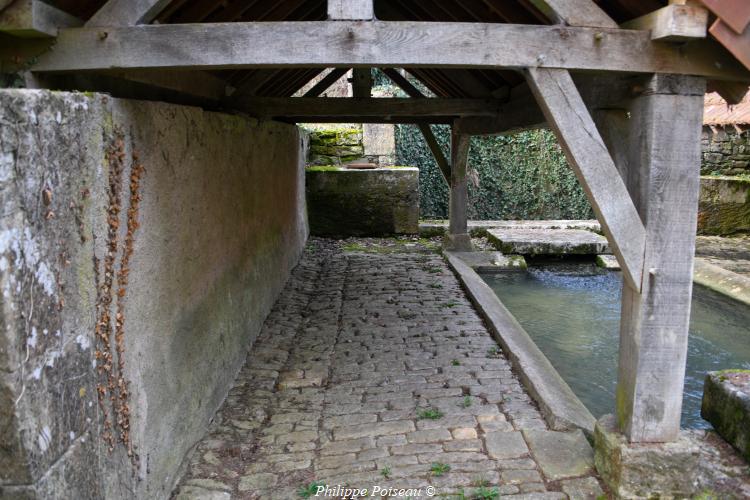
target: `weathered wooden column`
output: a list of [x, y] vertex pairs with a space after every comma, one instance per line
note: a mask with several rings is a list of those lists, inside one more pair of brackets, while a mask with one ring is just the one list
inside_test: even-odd
[[675, 440], [679, 434], [691, 302], [693, 266], [700, 178], [700, 144], [705, 80], [701, 78], [656, 74], [647, 83], [641, 96], [634, 99], [629, 112], [626, 141], [610, 141], [624, 149], [614, 155], [623, 173], [629, 191], [646, 229], [646, 240], [641, 290], [625, 280], [623, 287], [616, 411], [618, 425], [631, 442], [666, 442]]
[[445, 249], [456, 251], [472, 251], [472, 245], [468, 230], [467, 218], [468, 214], [468, 194], [467, 173], [468, 155], [470, 143], [470, 136], [452, 131], [451, 136], [451, 165], [450, 188], [449, 221], [449, 228], [444, 243]]

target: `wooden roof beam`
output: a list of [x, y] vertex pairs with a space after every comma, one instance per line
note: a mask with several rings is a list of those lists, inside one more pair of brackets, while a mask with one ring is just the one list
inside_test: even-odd
[[18, 37], [35, 38], [56, 37], [59, 29], [81, 26], [83, 22], [79, 19], [48, 4], [38, 0], [17, 0], [0, 11], [0, 31]]
[[[539, 66], [577, 71], [613, 71], [637, 73], [666, 73], [698, 75], [718, 80], [750, 81], [750, 72], [718, 45], [708, 40], [695, 41], [680, 47], [650, 41], [650, 32], [633, 30], [527, 25], [429, 22], [402, 22], [310, 21], [207, 24], [152, 25], [106, 28], [77, 28], [61, 30], [54, 50], [44, 55], [32, 69], [36, 71], [70, 71], [124, 69], [190, 69], [197, 70], [266, 67], [445, 67], [522, 69]], [[502, 47], [514, 47], [514, 50], [497, 50]]]
[[122, 26], [134, 26], [140, 24], [148, 24], [169, 4], [171, 0], [109, 0], [86, 22], [86, 27]]
[[290, 116], [299, 117], [317, 117], [356, 116], [366, 119], [368, 117], [421, 117], [428, 118], [432, 116], [446, 117], [475, 116], [495, 116], [499, 107], [499, 101], [488, 99], [456, 99], [444, 98], [416, 99], [394, 98], [308, 98], [302, 97], [280, 98], [254, 97], [244, 96], [228, 101], [228, 104], [247, 111], [260, 118], [281, 118]]

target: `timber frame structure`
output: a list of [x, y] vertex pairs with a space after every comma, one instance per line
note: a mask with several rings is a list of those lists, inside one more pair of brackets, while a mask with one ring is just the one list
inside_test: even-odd
[[[116, 96], [171, 101], [283, 121], [417, 123], [451, 188], [450, 225], [446, 246], [459, 250], [468, 248], [466, 166], [470, 135], [497, 134], [545, 126], [553, 129], [590, 201], [623, 270], [624, 282], [616, 415], [621, 429], [632, 442], [667, 442], [678, 438], [688, 330], [699, 182], [701, 118], [706, 85], [734, 103], [743, 96], [750, 81], [750, 71], [730, 51], [706, 34], [713, 15], [701, 2], [686, 0], [445, 0], [192, 0], [0, 0], [0, 59], [3, 71], [26, 70], [28, 86], [108, 92]], [[370, 68], [381, 68], [410, 98], [370, 98]], [[318, 97], [353, 67], [354, 98]], [[453, 124], [452, 153], [446, 158], [429, 128], [432, 123]], [[401, 69], [423, 84], [435, 97], [424, 95]], [[323, 78], [300, 97], [299, 90], [324, 72]]]

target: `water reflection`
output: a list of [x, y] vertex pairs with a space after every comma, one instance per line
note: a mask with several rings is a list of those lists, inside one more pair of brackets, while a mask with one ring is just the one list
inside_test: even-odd
[[[621, 273], [604, 271], [586, 263], [556, 263], [530, 267], [527, 272], [513, 272], [481, 275], [523, 326], [582, 401], [596, 417], [613, 412], [616, 381], [620, 310]], [[750, 309], [696, 285], [693, 296], [682, 418], [683, 428], [704, 428], [710, 425], [699, 417], [704, 377], [707, 371], [729, 368], [750, 368]]]

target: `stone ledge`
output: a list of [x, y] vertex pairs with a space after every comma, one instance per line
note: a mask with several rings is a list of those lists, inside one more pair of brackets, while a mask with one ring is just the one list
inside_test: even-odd
[[485, 321], [494, 338], [500, 343], [514, 367], [526, 389], [539, 406], [542, 413], [549, 426], [554, 430], [569, 430], [582, 429], [587, 436], [592, 436], [595, 422], [595, 418], [577, 397], [523, 328], [500, 301], [492, 290], [471, 267], [453, 252], [444, 252], [447, 261], [464, 286], [467, 294]]
[[750, 370], [724, 370], [717, 372], [710, 372], [706, 375], [701, 411], [701, 416], [712, 424], [718, 433], [741, 453], [745, 460], [750, 461]]

